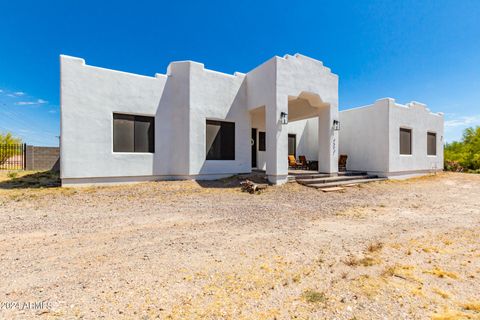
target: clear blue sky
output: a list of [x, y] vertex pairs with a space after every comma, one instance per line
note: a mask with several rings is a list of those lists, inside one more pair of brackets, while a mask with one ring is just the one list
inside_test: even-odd
[[340, 77], [340, 109], [369, 104], [381, 97], [392, 97], [402, 104], [414, 100], [428, 104], [432, 111], [443, 111], [446, 117], [446, 141], [459, 139], [465, 127], [480, 124], [480, 1], [237, 1], [88, 1], [14, 1], [0, 0], [0, 131], [11, 131], [29, 143], [39, 145], [58, 145], [59, 120], [59, 53], [85, 58], [88, 64], [152, 76], [156, 73], [164, 73], [169, 62], [177, 60], [194, 60], [204, 63], [207, 68], [229, 73], [236, 71], [246, 72], [275, 55], [301, 53], [321, 60]]

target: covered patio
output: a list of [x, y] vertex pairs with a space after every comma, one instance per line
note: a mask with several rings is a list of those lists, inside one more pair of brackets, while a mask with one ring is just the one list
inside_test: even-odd
[[318, 172], [332, 174], [338, 172], [338, 133], [334, 127], [334, 121], [338, 122], [338, 77], [334, 74], [319, 61], [300, 55], [292, 56], [288, 55], [282, 58], [275, 57], [247, 74], [248, 102], [248, 108], [251, 120], [252, 136], [252, 168], [265, 170], [269, 181], [274, 184], [287, 183], [289, 171], [288, 155], [292, 154], [297, 159], [301, 155], [310, 161], [318, 161]]

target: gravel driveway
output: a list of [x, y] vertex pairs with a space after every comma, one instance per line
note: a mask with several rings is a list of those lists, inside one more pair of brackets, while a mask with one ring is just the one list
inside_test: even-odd
[[439, 175], [400, 181], [387, 181], [346, 188], [343, 192], [326, 193], [294, 183], [270, 188], [258, 195], [242, 193], [235, 179], [200, 184], [190, 181], [145, 183], [126, 186], [70, 189], [62, 188], [0, 189], [0, 319], [95, 319], [99, 318], [114, 319], [324, 319], [480, 319], [480, 175], [444, 173]]

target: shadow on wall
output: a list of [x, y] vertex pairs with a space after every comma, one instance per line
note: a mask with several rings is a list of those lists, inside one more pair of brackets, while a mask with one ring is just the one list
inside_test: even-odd
[[13, 177], [9, 180], [4, 181], [0, 181], [0, 189], [11, 189], [34, 188], [45, 188], [60, 187], [61, 183], [58, 171], [43, 171], [45, 172], [40, 172], [29, 174], [24, 175], [19, 177]]

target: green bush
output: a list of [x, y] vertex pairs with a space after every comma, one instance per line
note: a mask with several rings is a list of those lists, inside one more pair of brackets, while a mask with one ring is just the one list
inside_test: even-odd
[[11, 179], [16, 179], [18, 177], [18, 173], [16, 172], [10, 172], [6, 175]]
[[475, 128], [467, 128], [463, 134], [462, 141], [458, 142], [447, 143], [444, 150], [445, 168], [446, 170], [455, 171], [460, 171], [476, 173], [480, 173], [480, 125]]
[[15, 156], [19, 154], [19, 150], [16, 149], [18, 148], [9, 148], [9, 146], [18, 145], [16, 144], [21, 144], [21, 139], [17, 138], [16, 138], [10, 133], [8, 133], [4, 134], [0, 133], [0, 147], [2, 152], [0, 152], [0, 166], [4, 164], [9, 158]]

